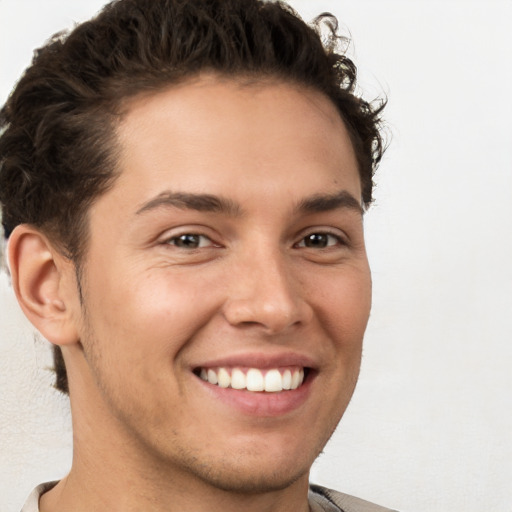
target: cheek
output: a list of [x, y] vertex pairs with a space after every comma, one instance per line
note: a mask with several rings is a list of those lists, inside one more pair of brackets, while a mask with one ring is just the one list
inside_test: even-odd
[[170, 350], [177, 352], [202, 325], [206, 324], [217, 307], [218, 300], [214, 291], [205, 292], [205, 281], [197, 276], [169, 274], [166, 270], [148, 272], [134, 271], [130, 274], [138, 278], [128, 280], [116, 279], [113, 273], [106, 279], [91, 280], [87, 293], [87, 297], [97, 297], [95, 301], [88, 301], [88, 320], [97, 338], [109, 340], [109, 347], [122, 348], [125, 357], [133, 352], [133, 357], [146, 358], [169, 357]]
[[331, 331], [338, 334], [335, 338], [341, 338], [341, 342], [348, 344], [361, 341], [368, 321], [371, 307], [371, 278], [369, 268], [362, 265], [362, 268], [348, 269], [327, 277], [323, 280], [323, 286], [317, 281], [319, 293], [317, 299], [320, 306], [323, 324]]

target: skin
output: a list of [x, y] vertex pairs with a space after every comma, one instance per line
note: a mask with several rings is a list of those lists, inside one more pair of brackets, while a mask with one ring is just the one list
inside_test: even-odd
[[[21, 228], [14, 234], [13, 267], [29, 253], [29, 245], [39, 243], [47, 252], [44, 290], [37, 291], [61, 323], [60, 330], [47, 319], [39, 325], [46, 337], [62, 346], [69, 377], [75, 443], [73, 465], [69, 476], [41, 498], [41, 512], [96, 510], [243, 510], [306, 511], [309, 469], [337, 425], [352, 396], [360, 366], [362, 341], [371, 305], [371, 281], [364, 243], [360, 183], [355, 155], [346, 129], [334, 106], [320, 93], [290, 84], [267, 81], [248, 83], [205, 76], [158, 93], [132, 100], [118, 128], [120, 176], [112, 188], [94, 203], [89, 213], [90, 241], [81, 276], [82, 304], [78, 294], [74, 268], [37, 232]], [[306, 392], [294, 401], [285, 397], [283, 410], [272, 409], [272, 397], [246, 392], [248, 407], [226, 399], [223, 391], [200, 380], [193, 370], [227, 358], [244, 360], [249, 366], [266, 367], [294, 358], [311, 366]], [[206, 212], [188, 199], [205, 193], [222, 199], [226, 207]], [[180, 243], [184, 234], [197, 235], [187, 247]]]

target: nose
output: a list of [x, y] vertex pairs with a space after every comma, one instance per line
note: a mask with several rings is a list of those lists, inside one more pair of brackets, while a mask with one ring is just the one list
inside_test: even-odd
[[259, 251], [248, 257], [233, 268], [229, 278], [228, 295], [223, 309], [226, 320], [233, 326], [242, 327], [252, 326], [261, 328], [266, 334], [276, 334], [286, 330], [290, 327], [307, 324], [313, 315], [313, 311], [307, 299], [304, 288], [299, 278], [287, 262], [285, 257], [277, 251], [273, 254], [263, 253]]

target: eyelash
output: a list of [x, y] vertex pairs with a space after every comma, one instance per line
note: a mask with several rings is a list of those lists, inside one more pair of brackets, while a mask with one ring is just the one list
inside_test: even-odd
[[[174, 246], [181, 249], [191, 249], [189, 250], [200, 249], [206, 247], [205, 245], [201, 245], [201, 239], [209, 241], [208, 247], [217, 245], [211, 240], [211, 238], [206, 235], [191, 232], [189, 233], [184, 233], [177, 235], [165, 240], [165, 244]], [[188, 247], [179, 245], [180, 240], [183, 241], [188, 237], [194, 237], [199, 239], [199, 245], [196, 247]]]
[[[339, 246], [346, 246], [347, 244], [346, 240], [340, 235], [324, 231], [313, 231], [303, 236], [301, 240], [294, 247], [299, 247], [317, 249], [328, 249], [332, 247]], [[321, 237], [325, 237], [326, 241], [326, 245], [323, 247], [306, 246], [308, 238], [310, 241], [313, 237], [317, 237], [317, 242]], [[334, 243], [329, 243], [329, 240], [332, 241], [334, 240]]]

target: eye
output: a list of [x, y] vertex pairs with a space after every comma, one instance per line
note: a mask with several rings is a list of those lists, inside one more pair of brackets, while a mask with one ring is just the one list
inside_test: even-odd
[[317, 249], [322, 249], [335, 246], [345, 245], [344, 241], [338, 236], [328, 233], [311, 233], [304, 237], [297, 245], [297, 247], [303, 247]]
[[171, 238], [166, 241], [167, 244], [175, 246], [179, 248], [188, 249], [196, 249], [206, 247], [210, 247], [214, 245], [214, 244], [210, 238], [204, 235], [197, 234], [191, 233], [186, 233]]

